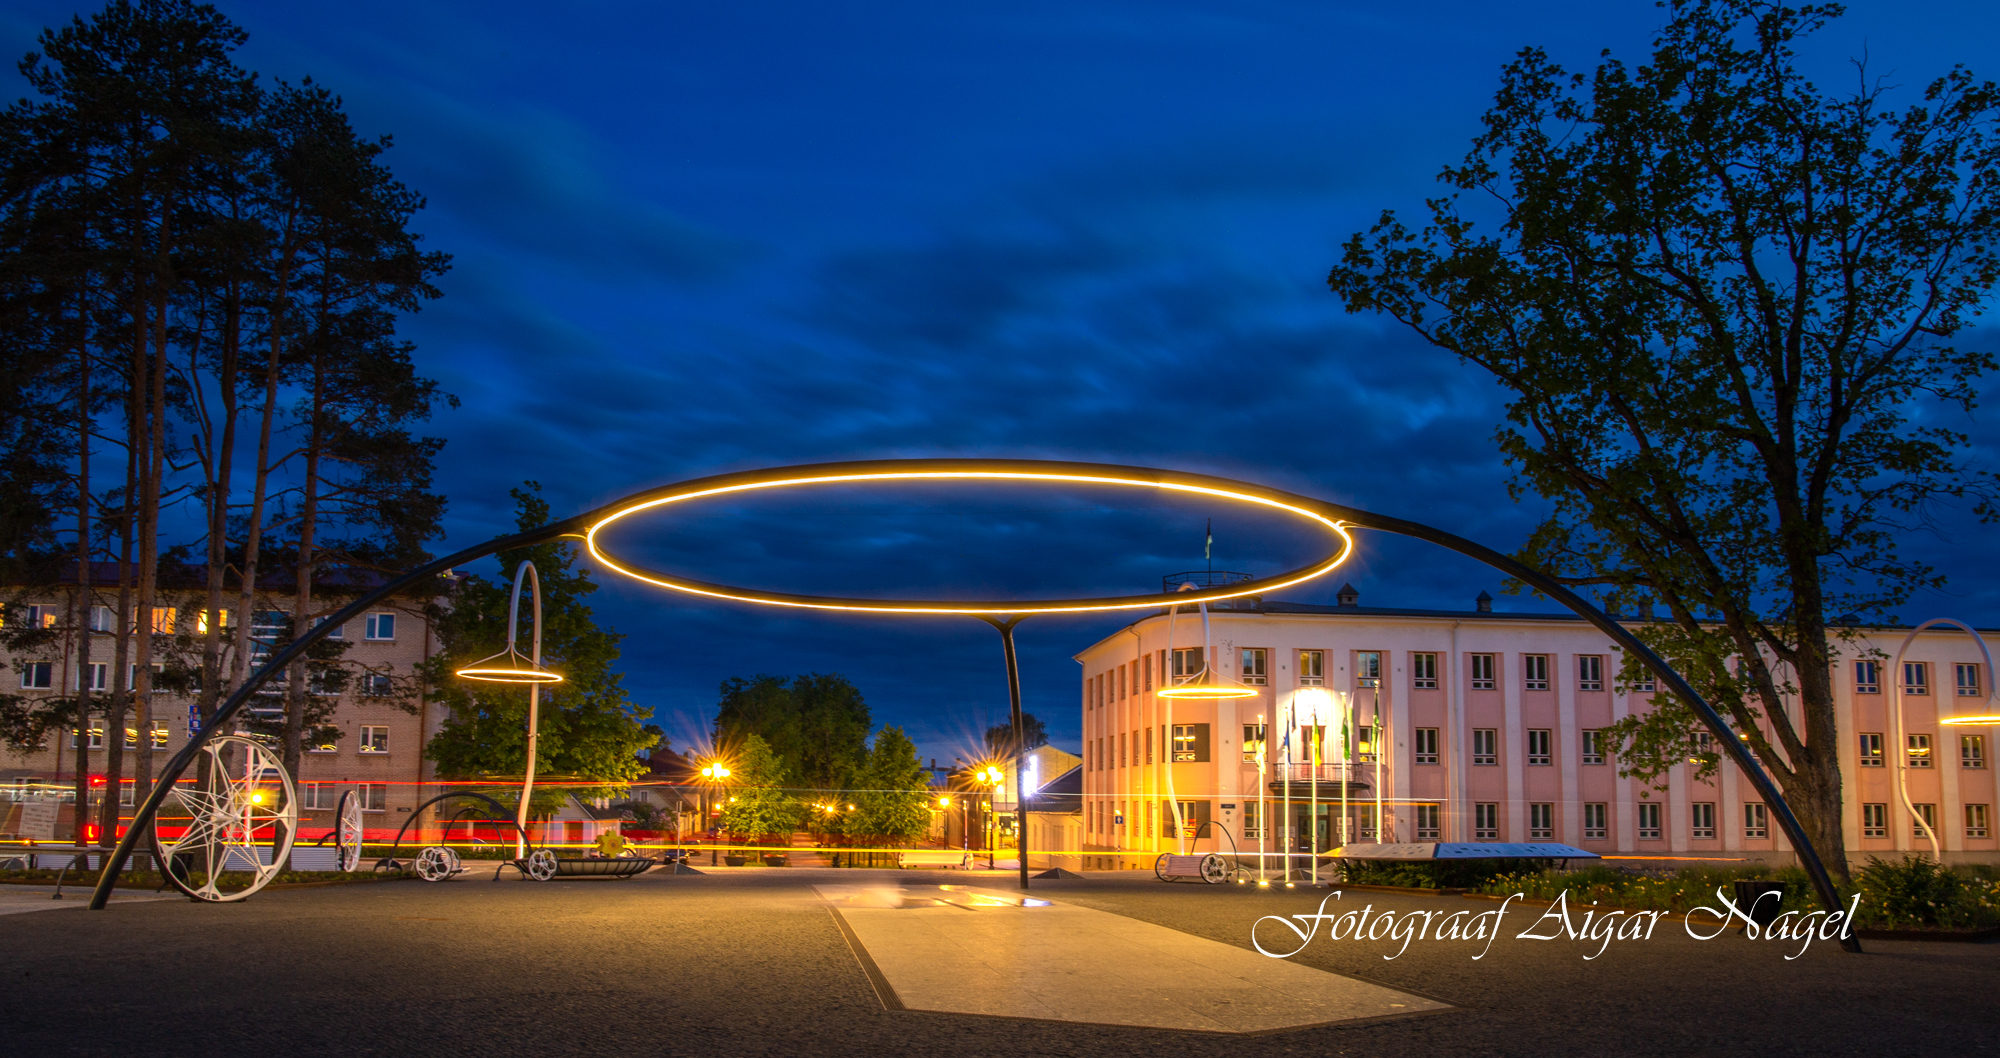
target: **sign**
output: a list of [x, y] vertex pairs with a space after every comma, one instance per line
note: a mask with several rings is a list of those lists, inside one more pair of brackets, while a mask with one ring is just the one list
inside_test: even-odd
[[190, 704], [188, 712], [188, 730], [191, 739], [201, 731], [199, 704]]
[[1113, 821], [1115, 825], [1124, 825], [1125, 821], [1124, 813], [1120, 812], [1121, 813], [1114, 813]]
[[46, 803], [27, 802], [20, 805], [19, 829], [18, 838], [53, 841], [58, 814], [58, 805]]

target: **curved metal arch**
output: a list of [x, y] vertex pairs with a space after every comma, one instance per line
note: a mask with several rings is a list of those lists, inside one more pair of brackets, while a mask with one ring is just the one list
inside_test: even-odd
[[[1488, 547], [1426, 525], [1278, 490], [1202, 475], [1120, 465], [1027, 460], [937, 459], [860, 461], [788, 467], [721, 475], [642, 491], [586, 513], [475, 546], [434, 561], [359, 598], [274, 655], [227, 700], [197, 738], [191, 739], [167, 764], [103, 871], [89, 906], [95, 911], [103, 909], [141, 833], [147, 832], [163, 799], [203, 745], [237, 715], [261, 686], [329, 632], [381, 600], [463, 564], [503, 551], [576, 535], [630, 506], [696, 488], [724, 488], [806, 472], [817, 474], [904, 472], [924, 469], [1005, 472], [1153, 475], [1159, 480], [1200, 486], [1220, 482], [1233, 489], [1254, 489], [1272, 499], [1307, 507], [1348, 524], [1423, 540], [1463, 554], [1519, 580], [1567, 607], [1642, 661], [1673, 694], [1687, 702], [1773, 810], [1827, 910], [1840, 910], [1839, 896], [1807, 834], [1770, 777], [1710, 703], [1656, 653], [1600, 609], [1550, 577]], [[1173, 601], [1181, 603], [1200, 601], [1211, 593], [1195, 591]], [[1860, 952], [1859, 940], [1849, 935], [1841, 940], [1846, 950]]]
[[522, 840], [531, 850], [536, 847], [525, 831], [510, 818], [505, 818], [508, 808], [490, 796], [470, 791], [450, 791], [430, 798], [412, 810], [410, 817], [400, 828], [385, 859], [392, 859], [408, 829], [414, 824], [425, 809], [445, 800], [457, 798], [466, 798], [484, 801], [504, 818], [498, 820], [489, 818], [487, 822], [503, 821], [516, 829]]

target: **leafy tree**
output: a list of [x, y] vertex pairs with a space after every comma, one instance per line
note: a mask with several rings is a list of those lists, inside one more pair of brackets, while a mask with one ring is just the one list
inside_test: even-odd
[[726, 789], [721, 828], [733, 835], [741, 835], [763, 844], [782, 844], [801, 823], [801, 806], [786, 788], [787, 773], [784, 763], [761, 736], [750, 733], [732, 753], [731, 775]]
[[[1591, 75], [1571, 74], [1531, 47], [1504, 69], [1497, 97], [1465, 162], [1442, 173], [1450, 192], [1429, 202], [1430, 222], [1415, 232], [1391, 213], [1347, 242], [1328, 282], [1352, 312], [1382, 312], [1493, 375], [1511, 395], [1497, 441], [1514, 471], [1513, 489], [1553, 505], [1520, 557], [1628, 613], [1663, 604], [1667, 613], [1639, 631], [1720, 709], [1781, 787], [1830, 869], [1846, 874], [1832, 675], [1850, 619], [1880, 619], [1942, 577], [1898, 552], [1898, 537], [1940, 503], [1965, 502], [1991, 520], [1994, 479], [1961, 460], [1968, 439], [1949, 422], [1970, 409], [1992, 356], [1952, 345], [2000, 277], [2000, 149], [1993, 138], [2000, 91], [1956, 67], [1900, 111], [1865, 71], [1847, 94], [1822, 93], [1798, 72], [1793, 47], [1840, 13], [1839, 6], [1784, 7], [1759, 0], [1675, 1], [1648, 63], [1635, 69], [1608, 58]], [[1625, 772], [1656, 780], [1675, 762], [1699, 755], [1707, 775], [1717, 758], [1692, 752], [1693, 712], [1664, 694], [1618, 729]]]
[[[659, 744], [661, 729], [644, 722], [646, 710], [631, 702], [614, 668], [623, 636], [599, 626], [583, 600], [598, 589], [586, 572], [575, 568], [573, 552], [563, 543], [552, 543], [500, 553], [501, 580], [469, 576], [452, 591], [450, 603], [432, 616], [445, 649], [432, 658], [426, 676], [434, 698], [449, 710], [443, 725], [425, 749], [443, 777], [460, 780], [519, 775], [525, 772], [527, 691], [519, 686], [465, 681], [452, 675], [458, 669], [503, 650], [513, 571], [522, 560], [534, 561], [543, 590], [543, 665], [564, 675], [563, 683], [544, 685], [540, 694], [536, 775], [602, 784], [576, 791], [579, 796], [612, 796], [646, 769], [637, 752]], [[550, 510], [536, 483], [530, 482], [512, 493], [520, 507], [516, 522], [523, 530], [547, 523]], [[529, 607], [523, 598], [519, 647], [526, 654], [529, 642]]]
[[923, 837], [931, 823], [929, 779], [931, 774], [925, 769], [914, 744], [899, 726], [885, 726], [877, 735], [851, 796], [856, 808], [846, 821], [846, 832], [897, 845]]
[[[1011, 760], [1015, 752], [1012, 722], [988, 728], [984, 735], [984, 741], [990, 756], [996, 759]], [[1032, 750], [1049, 743], [1044, 723], [1033, 714], [1024, 711], [1021, 716], [1026, 739], [1023, 751]]]
[[727, 750], [752, 734], [760, 735], [784, 764], [796, 786], [832, 794], [845, 789], [868, 757], [867, 738], [872, 725], [869, 708], [859, 690], [839, 674], [810, 674], [790, 678], [762, 674], [749, 680], [733, 678], [721, 684], [715, 742]]

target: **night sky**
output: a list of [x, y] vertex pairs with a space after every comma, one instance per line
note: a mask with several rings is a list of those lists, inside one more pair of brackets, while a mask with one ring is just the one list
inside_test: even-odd
[[[511, 487], [534, 478], [561, 515], [649, 486], [730, 470], [838, 459], [944, 455], [1064, 458], [1184, 468], [1257, 481], [1429, 522], [1511, 551], [1539, 513], [1510, 499], [1491, 440], [1502, 398], [1492, 382], [1379, 320], [1347, 316], [1322, 282], [1342, 240], [1385, 209], [1419, 210], [1441, 165], [1462, 157], [1506, 60], [1535, 43], [1575, 70], [1591, 68], [1602, 48], [1638, 62], [1663, 14], [1649, 3], [1214, 4], [796, 5], [397, 3], [223, 3], [251, 36], [240, 62], [271, 77], [312, 76], [343, 96], [359, 130], [396, 137], [387, 163], [430, 203], [413, 226], [455, 259], [443, 296], [405, 324], [423, 369], [464, 402], [436, 419], [451, 549], [512, 527]], [[1157, 590], [1159, 575], [1202, 567], [1202, 524], [1216, 519], [1216, 567], [1266, 574], [1301, 555], [1298, 535], [1234, 511], [1100, 493], [839, 494], [716, 510], [647, 541], [655, 558], [706, 579], [794, 590], [981, 590], [1019, 595]], [[725, 677], [839, 671], [861, 686], [879, 722], [903, 723], [926, 755], [949, 760], [1006, 713], [997, 637], [977, 621], [767, 614], [608, 582], [594, 606], [626, 639], [625, 683], [681, 744], [705, 728]], [[1854, 55], [1913, 98], [1954, 61], [2000, 78], [2000, 8], [1905, 1], [1856, 3], [1804, 59], [1822, 85], [1852, 85]], [[1350, 579], [1366, 604], [1462, 608], [1499, 578], [1433, 549], [1366, 537], [1356, 563], [1295, 601], [1323, 601]], [[1079, 737], [1075, 652], [1126, 622], [1116, 617], [1030, 620], [1021, 631], [1027, 703], [1072, 750]], [[1954, 575], [1948, 594], [1922, 596], [1901, 614], [2000, 624], [2000, 590], [1980, 529], [1949, 509], [1906, 545]], [[25, 53], [42, 27], [95, 7], [13, 1], [0, 12], [0, 52]], [[1989, 414], [1968, 422], [1982, 466], [2000, 465]], [[1548, 608], [1503, 596], [1501, 609]]]

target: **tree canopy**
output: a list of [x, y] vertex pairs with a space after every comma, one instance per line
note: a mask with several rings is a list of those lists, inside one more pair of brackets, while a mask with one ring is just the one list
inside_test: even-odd
[[876, 736], [852, 794], [853, 811], [845, 822], [846, 833], [890, 845], [904, 843], [924, 837], [931, 823], [929, 771], [925, 769], [914, 744], [899, 726], [885, 726]]
[[[1590, 74], [1570, 73], [1533, 47], [1506, 67], [1482, 132], [1415, 230], [1391, 212], [1347, 242], [1328, 282], [1352, 312], [1384, 313], [1493, 376], [1510, 394], [1498, 438], [1517, 496], [1538, 496], [1552, 508], [1519, 557], [1627, 613], [1665, 612], [1640, 630], [1726, 718], [1778, 781], [1828, 866], [1845, 874], [1832, 672], [1849, 625], [1881, 619], [1942, 578], [1897, 545], [1940, 504], [1967, 504], [1981, 519], [1993, 518], [1994, 476], [1966, 465], [1963, 423], [1993, 356], [1952, 342], [1981, 310], [2000, 274], [2000, 149], [1993, 140], [2000, 90], [1955, 67], [1901, 107], [1861, 63], [1852, 91], [1824, 93], [1800, 73], [1793, 48], [1842, 13], [1838, 5], [1789, 7], [1757, 0], [1671, 2], [1649, 62], [1635, 68], [1608, 57]], [[1713, 769], [1687, 706], [1664, 696], [1620, 727], [1625, 771], [1652, 779], [1691, 755]]]
[[872, 726], [870, 711], [859, 689], [839, 674], [808, 674], [790, 678], [761, 674], [751, 679], [733, 678], [721, 683], [714, 742], [729, 754], [752, 734], [759, 736], [785, 765], [793, 784], [807, 789], [834, 792], [846, 789], [867, 758], [867, 739]]

